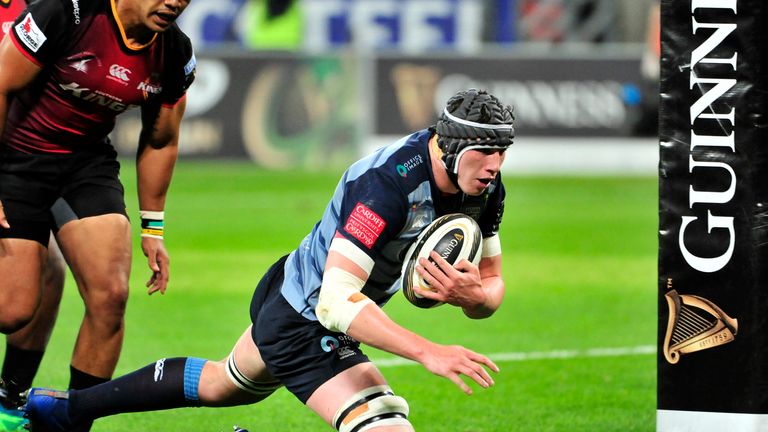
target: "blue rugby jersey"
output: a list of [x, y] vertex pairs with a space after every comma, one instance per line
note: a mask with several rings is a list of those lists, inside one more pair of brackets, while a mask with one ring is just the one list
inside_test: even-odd
[[399, 282], [404, 254], [421, 229], [440, 216], [457, 212], [466, 213], [479, 223], [484, 238], [496, 235], [503, 214], [505, 191], [499, 174], [481, 197], [471, 197], [464, 194], [444, 195], [436, 187], [427, 146], [433, 132], [425, 129], [403, 138], [354, 163], [343, 175], [321, 219], [287, 259], [281, 293], [292, 307], [308, 319], [316, 321], [315, 311], [329, 247], [334, 236], [340, 236], [350, 241], [372, 260], [374, 264], [362, 292], [382, 307], [400, 288]]

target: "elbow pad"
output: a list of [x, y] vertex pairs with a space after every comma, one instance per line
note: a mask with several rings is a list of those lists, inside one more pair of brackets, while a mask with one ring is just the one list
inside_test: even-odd
[[365, 282], [346, 271], [333, 266], [324, 273], [317, 306], [315, 312], [321, 325], [331, 331], [346, 333], [353, 320], [367, 304], [374, 302], [360, 292]]

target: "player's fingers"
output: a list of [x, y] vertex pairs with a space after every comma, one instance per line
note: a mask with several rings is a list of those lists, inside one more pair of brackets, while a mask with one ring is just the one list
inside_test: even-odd
[[157, 274], [156, 272], [152, 272], [150, 279], [146, 282], [145, 286], [150, 288], [150, 291], [154, 285], [157, 278]]
[[449, 275], [457, 271], [453, 266], [438, 253], [435, 251], [430, 251], [430, 257], [435, 264], [437, 268], [439, 268], [444, 274]]
[[439, 288], [438, 286], [441, 282], [437, 279], [435, 277], [428, 269], [420, 264], [415, 267], [417, 272], [428, 285], [436, 289]]
[[153, 248], [150, 248], [147, 252], [148, 264], [149, 268], [154, 272], [158, 272], [162, 269], [160, 269], [160, 265], [158, 263], [158, 257], [157, 250]]
[[[437, 291], [427, 290], [421, 288], [414, 285], [413, 289], [416, 294], [425, 298], [438, 301], [444, 301], [445, 297]], [[431, 286], [435, 286], [434, 284], [430, 284]]]
[[483, 368], [474, 363], [469, 364], [471, 365], [466, 365], [461, 369], [461, 373], [465, 375], [473, 380], [483, 388], [488, 388], [493, 385], [493, 381], [483, 369]]
[[453, 267], [458, 271], [464, 273], [477, 272], [479, 275], [479, 270], [477, 266], [470, 261], [466, 259], [462, 259]]
[[450, 279], [435, 263], [425, 258], [419, 258], [419, 265], [435, 279], [435, 280], [444, 285], [447, 285]]
[[477, 363], [482, 364], [486, 366], [495, 372], [499, 372], [500, 370], [498, 366], [491, 360], [486, 356], [470, 351], [469, 352], [468, 356], [473, 362]]
[[459, 387], [462, 391], [468, 395], [472, 395], [472, 391], [470, 387], [460, 378], [458, 374], [454, 373], [453, 373], [445, 375], [446, 379], [447, 378]]

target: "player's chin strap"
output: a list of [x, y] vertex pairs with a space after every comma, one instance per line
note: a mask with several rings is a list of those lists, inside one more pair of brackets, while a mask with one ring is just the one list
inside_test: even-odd
[[407, 418], [410, 409], [404, 398], [395, 395], [388, 385], [380, 385], [367, 388], [357, 393], [347, 400], [336, 413], [333, 419], [333, 425], [340, 432], [362, 432], [376, 427], [389, 426], [411, 426]]

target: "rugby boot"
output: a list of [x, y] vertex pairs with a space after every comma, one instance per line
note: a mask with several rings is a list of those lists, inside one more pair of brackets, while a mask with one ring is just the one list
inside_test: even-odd
[[29, 420], [29, 430], [32, 432], [64, 432], [72, 430], [74, 427], [69, 415], [69, 393], [65, 391], [59, 391], [51, 389], [39, 388], [31, 388], [26, 395], [26, 402], [22, 409]]
[[8, 386], [0, 378], [0, 432], [9, 432], [24, 431], [28, 421], [24, 416], [24, 412], [20, 409], [20, 394], [14, 398], [12, 394], [9, 394]]

